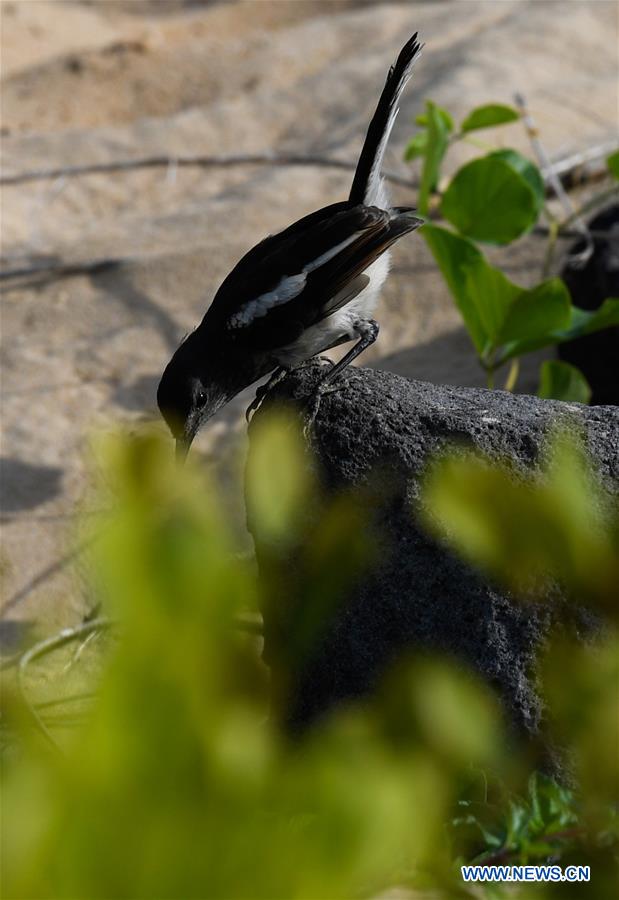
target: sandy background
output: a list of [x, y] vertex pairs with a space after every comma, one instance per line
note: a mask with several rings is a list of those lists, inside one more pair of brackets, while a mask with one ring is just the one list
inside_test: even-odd
[[[405, 98], [387, 156], [387, 169], [405, 176], [416, 173], [402, 162], [402, 151], [427, 96], [446, 106], [459, 118], [478, 102], [510, 102], [515, 89], [525, 93], [551, 157], [558, 158], [614, 137], [618, 122], [618, 5], [614, 2], [559, 2], [506, 0], [367, 3], [339, 0], [231, 0], [227, 2], [70, 2], [63, 0], [4, 0], [0, 4], [2, 31], [2, 152], [3, 174], [162, 155], [287, 153], [314, 154], [354, 162], [390, 63], [412, 31], [420, 29], [427, 46]], [[2, 188], [2, 261], [4, 270], [43, 266], [42, 272], [2, 282], [2, 599], [1, 649], [10, 655], [20, 637], [80, 620], [91, 604], [73, 564], [74, 510], [89, 495], [85, 442], [91, 431], [153, 414], [156, 382], [179, 338], [196, 324], [227, 271], [256, 241], [312, 210], [347, 195], [351, 174], [333, 168], [244, 165], [204, 169], [170, 167], [34, 181]], [[467, 385], [483, 384], [464, 329], [420, 237], [397, 244], [394, 269], [379, 312], [382, 336], [362, 362], [430, 381]], [[204, 433], [197, 446], [207, 463], [244, 444], [242, 413], [254, 392], [248, 392], [229, 406]], [[524, 285], [538, 277], [544, 247], [537, 239], [526, 239], [500, 255], [511, 277]], [[100, 271], [51, 277], [49, 266], [84, 266], [102, 258], [122, 261]], [[487, 137], [529, 151], [519, 123]], [[539, 356], [528, 363], [518, 389], [535, 391]], [[415, 203], [415, 190], [399, 186], [392, 191], [399, 204]], [[468, 151], [450, 156], [453, 167]]]

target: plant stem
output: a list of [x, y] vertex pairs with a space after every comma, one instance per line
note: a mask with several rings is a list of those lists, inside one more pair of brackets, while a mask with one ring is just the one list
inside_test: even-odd
[[[516, 104], [520, 110], [522, 119], [533, 150], [544, 175], [545, 182], [552, 188], [566, 215], [568, 221], [573, 223], [578, 231], [580, 231], [585, 242], [585, 248], [571, 259], [572, 265], [580, 267], [584, 266], [593, 253], [594, 244], [585, 222], [581, 217], [582, 210], [575, 210], [573, 205], [558, 176], [554, 170], [539, 136], [535, 123], [522, 94], [516, 93], [514, 97]], [[555, 236], [549, 249], [545, 263], [550, 268], [554, 251]]]
[[494, 387], [494, 369], [490, 368], [486, 370], [486, 378], [487, 388], [492, 390]]
[[547, 247], [542, 267], [542, 271], [541, 275], [542, 279], [548, 278], [551, 272], [556, 244], [560, 225], [554, 220], [549, 227], [549, 235]]
[[545, 202], [542, 208], [543, 213], [547, 220], [550, 225], [557, 222], [557, 218], [549, 207], [548, 203]]
[[459, 135], [454, 136], [454, 140], [457, 139], [461, 139], [463, 142], [475, 147], [484, 151], [491, 152], [497, 148], [493, 145], [483, 141], [476, 138], [473, 138], [467, 135], [463, 135], [459, 134]]
[[562, 230], [569, 227], [581, 216], [596, 208], [607, 200], [615, 197], [619, 198], [619, 186], [615, 185], [594, 195], [575, 212], [564, 220], [560, 226]]
[[87, 636], [92, 633], [113, 627], [113, 622], [107, 618], [100, 617], [84, 623], [74, 628], [65, 628], [58, 635], [41, 641], [33, 646], [23, 654], [19, 661], [17, 672], [17, 685], [21, 698], [33, 724], [55, 751], [62, 752], [38, 712], [28, 698], [25, 688], [25, 676], [28, 665], [35, 660], [71, 642]]
[[518, 356], [512, 359], [504, 387], [505, 391], [513, 392], [519, 375], [520, 362]]

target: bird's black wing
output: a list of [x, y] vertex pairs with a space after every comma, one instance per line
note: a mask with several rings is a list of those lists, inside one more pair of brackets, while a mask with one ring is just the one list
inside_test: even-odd
[[283, 232], [268, 238], [248, 252], [223, 282], [201, 326], [207, 333], [224, 335], [231, 340], [267, 350], [284, 346], [293, 341], [308, 327], [324, 318], [354, 296], [353, 281], [402, 234], [420, 222], [410, 215], [385, 211], [374, 207], [341, 203], [323, 209], [295, 223]]

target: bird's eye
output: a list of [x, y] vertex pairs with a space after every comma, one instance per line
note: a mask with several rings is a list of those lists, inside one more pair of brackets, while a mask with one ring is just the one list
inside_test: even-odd
[[196, 395], [196, 404], [201, 407], [201, 406], [205, 405], [207, 398], [206, 392], [202, 390], [199, 390]]

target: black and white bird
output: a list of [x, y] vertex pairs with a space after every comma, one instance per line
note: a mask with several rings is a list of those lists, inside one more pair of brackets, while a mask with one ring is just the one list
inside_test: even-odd
[[158, 388], [156, 401], [177, 442], [177, 454], [183, 459], [201, 426], [240, 391], [275, 370], [269, 385], [291, 369], [326, 350], [358, 338], [351, 350], [325, 373], [317, 389], [320, 393], [351, 361], [376, 340], [379, 328], [372, 316], [389, 269], [389, 249], [396, 240], [424, 224], [411, 207], [391, 207], [381, 171], [385, 149], [398, 112], [399, 100], [421, 49], [416, 33], [405, 45], [391, 69], [365, 139], [348, 200], [324, 207], [260, 242], [244, 256], [224, 280], [199, 326], [182, 342], [165, 369]]

